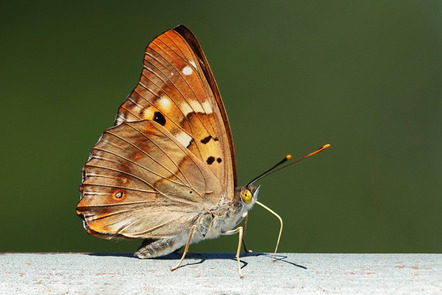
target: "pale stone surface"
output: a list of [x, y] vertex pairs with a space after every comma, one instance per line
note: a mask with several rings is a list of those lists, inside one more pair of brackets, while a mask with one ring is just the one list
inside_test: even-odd
[[144, 260], [133, 258], [131, 254], [41, 253], [0, 253], [0, 294], [7, 294], [292, 294], [296, 293], [309, 294], [442, 294], [442, 254], [278, 254], [274, 263], [270, 262], [271, 254], [251, 254], [241, 257], [243, 267], [244, 279], [239, 278], [233, 253], [190, 254], [185, 260], [182, 267], [172, 273], [169, 268], [178, 262], [179, 255], [173, 254], [161, 259]]

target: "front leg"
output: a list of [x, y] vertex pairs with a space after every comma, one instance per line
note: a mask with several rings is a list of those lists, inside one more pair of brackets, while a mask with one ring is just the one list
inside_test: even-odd
[[248, 214], [249, 213], [245, 212], [242, 217], [243, 217], [244, 221], [244, 229], [243, 238], [242, 240], [243, 246], [245, 253], [252, 253], [253, 251], [247, 248], [245, 240], [247, 225], [248, 218]]
[[224, 235], [230, 235], [234, 234], [239, 233], [239, 240], [236, 255], [238, 266], [238, 272], [240, 276], [240, 278], [242, 278], [244, 277], [241, 270], [241, 266], [239, 258], [240, 257], [241, 243], [242, 243], [244, 230], [242, 226], [240, 226], [235, 229], [234, 229], [227, 231], [221, 233]]

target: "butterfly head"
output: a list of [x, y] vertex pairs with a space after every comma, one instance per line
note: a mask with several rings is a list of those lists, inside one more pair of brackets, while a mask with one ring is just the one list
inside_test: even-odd
[[257, 199], [260, 186], [261, 185], [256, 186], [250, 185], [246, 185], [248, 186], [241, 187], [240, 190], [240, 196], [243, 203], [247, 206], [247, 205], [251, 207], [255, 202]]

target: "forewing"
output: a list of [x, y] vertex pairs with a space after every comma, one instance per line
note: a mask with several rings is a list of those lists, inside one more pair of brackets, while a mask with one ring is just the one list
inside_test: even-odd
[[226, 113], [217, 87], [209, 66], [200, 45], [193, 34], [185, 26], [180, 26], [172, 30], [166, 31], [151, 42], [146, 49], [143, 68], [138, 84], [126, 100], [120, 107], [116, 118], [115, 126], [125, 122], [144, 120], [152, 120], [157, 122], [165, 128], [185, 147], [198, 158], [205, 163], [221, 183], [224, 197], [233, 198], [234, 187], [236, 186], [236, 167], [231, 133]]
[[153, 121], [144, 120], [137, 122], [126, 122], [106, 130], [92, 151], [83, 171], [83, 181], [80, 188], [81, 199], [77, 206], [77, 213], [83, 217], [85, 227], [89, 233], [99, 235], [119, 236], [129, 238], [160, 238], [175, 235], [191, 227], [204, 209], [212, 205], [213, 194], [220, 196], [221, 190], [219, 182], [214, 174], [203, 162], [187, 149], [167, 130], [159, 124]]

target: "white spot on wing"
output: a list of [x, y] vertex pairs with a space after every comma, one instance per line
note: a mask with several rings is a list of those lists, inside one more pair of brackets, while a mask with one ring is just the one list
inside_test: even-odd
[[190, 106], [186, 103], [182, 103], [180, 107], [181, 111], [183, 112], [184, 116], [186, 116], [190, 113], [193, 112], [193, 111]]
[[169, 111], [169, 110], [171, 106], [171, 102], [169, 98], [167, 96], [163, 95], [163, 97], [162, 95], [158, 101], [158, 104], [160, 108], [161, 108], [165, 111]]
[[182, 70], [183, 74], [186, 75], [191, 75], [193, 71], [191, 67], [189, 66], [185, 66]]
[[209, 101], [208, 100], [204, 100], [206, 101], [203, 101], [202, 106], [205, 112], [205, 113], [209, 114], [213, 113], [213, 110], [211, 105]]
[[198, 68], [197, 67], [194, 61], [192, 60], [191, 59], [190, 63], [194, 68]]
[[182, 146], [188, 147], [192, 139], [192, 137], [188, 135], [188, 134], [184, 132], [181, 132], [176, 135], [177, 140], [182, 144], [184, 145]]
[[199, 101], [195, 100], [190, 100], [189, 102], [192, 108], [195, 112], [203, 113], [204, 111], [203, 107], [202, 106]]
[[206, 112], [205, 110], [199, 101], [190, 99], [188, 102], [189, 103], [182, 103], [180, 107], [184, 115], [185, 116], [186, 116], [190, 113], [202, 113]]

